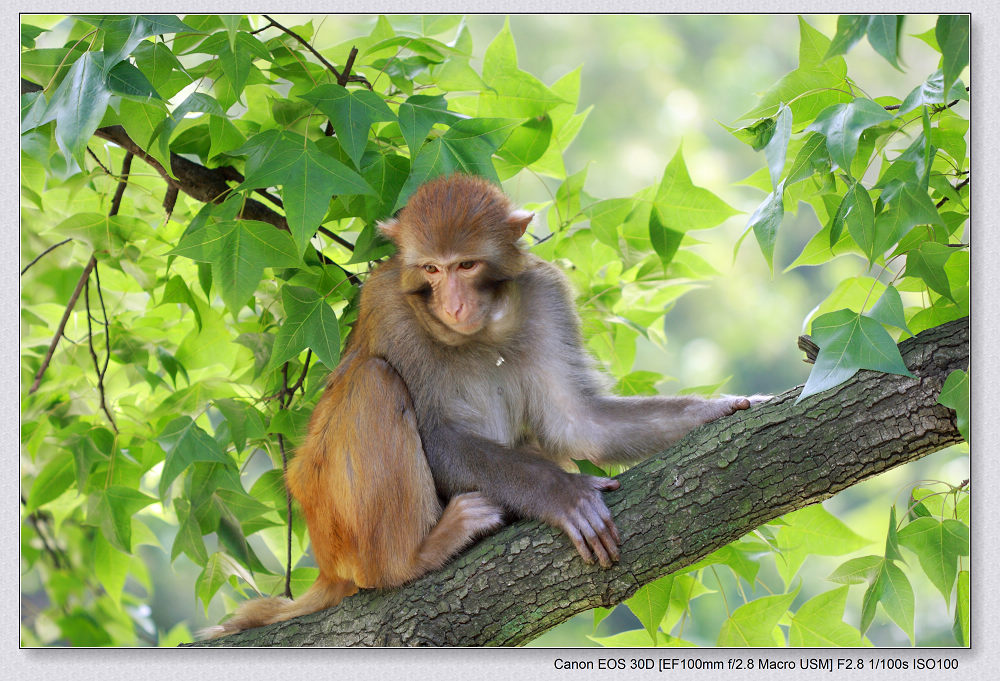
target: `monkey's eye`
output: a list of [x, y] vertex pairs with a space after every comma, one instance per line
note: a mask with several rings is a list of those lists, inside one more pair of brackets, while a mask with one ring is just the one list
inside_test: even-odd
[[427, 264], [422, 267], [428, 273], [433, 274], [439, 271], [438, 267], [432, 264]]
[[468, 270], [472, 269], [477, 265], [477, 261], [463, 261], [459, 263], [459, 268], [464, 270]]

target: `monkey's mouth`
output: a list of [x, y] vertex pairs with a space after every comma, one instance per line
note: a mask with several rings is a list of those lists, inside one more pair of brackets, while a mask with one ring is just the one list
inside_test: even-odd
[[463, 336], [472, 336], [482, 330], [485, 325], [485, 319], [480, 318], [470, 319], [456, 323], [442, 322], [447, 328]]

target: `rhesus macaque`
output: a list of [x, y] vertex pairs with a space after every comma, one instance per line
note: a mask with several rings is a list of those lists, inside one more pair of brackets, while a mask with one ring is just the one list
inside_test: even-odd
[[456, 174], [422, 185], [397, 217], [378, 226], [397, 247], [396, 254], [373, 270], [362, 289], [358, 319], [342, 358], [312, 416], [307, 439], [290, 466], [287, 484], [304, 511], [320, 577], [298, 601], [274, 598], [247, 601], [227, 622], [205, 633], [217, 636], [331, 607], [360, 588], [396, 587], [439, 567], [479, 535], [499, 527], [504, 513], [541, 520], [564, 531], [584, 560], [607, 567], [619, 558], [619, 535], [601, 494], [619, 487], [619, 481], [564, 471], [571, 457], [599, 463], [637, 461], [670, 445], [695, 427], [751, 405], [746, 397], [612, 397], [582, 347], [580, 325], [566, 277], [553, 265], [525, 252], [518, 243], [533, 215], [510, 207], [500, 189], [480, 178]]

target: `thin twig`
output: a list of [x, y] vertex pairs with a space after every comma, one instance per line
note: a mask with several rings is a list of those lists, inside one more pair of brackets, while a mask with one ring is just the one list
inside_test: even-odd
[[[970, 178], [966, 177], [964, 180], [954, 187], [954, 189], [957, 193], [959, 191], [970, 183]], [[941, 207], [949, 200], [949, 196], [944, 196], [936, 205], [937, 209]]]
[[297, 390], [302, 387], [311, 361], [311, 349], [308, 349], [301, 373], [295, 384], [287, 388], [287, 397], [289, 404], [292, 397]]
[[[100, 400], [100, 405], [115, 432], [119, 432], [115, 421], [107, 405], [104, 379], [110, 357], [110, 335], [106, 312], [104, 314], [104, 324], [106, 336], [105, 358], [103, 367], [101, 366], [94, 347], [90, 308], [89, 287], [89, 276], [85, 284], [85, 303], [87, 308], [88, 346], [97, 376], [97, 384]], [[103, 297], [100, 293], [100, 287], [98, 278], [98, 288], [102, 309], [104, 310]], [[95, 263], [94, 273], [97, 274], [98, 269]]]
[[323, 226], [319, 226], [317, 229], [318, 232], [326, 236], [343, 247], [353, 252], [355, 245]]
[[92, 255], [88, 261], [67, 304], [66, 308], [46, 354], [29, 390], [29, 394], [34, 393], [38, 389], [41, 379], [48, 367], [60, 338], [64, 335], [64, 331], [70, 315], [85, 285], [89, 279], [90, 274], [96, 265], [96, 256]]
[[[286, 509], [288, 521], [286, 536], [286, 568], [284, 594], [285, 598], [293, 598], [290, 586], [291, 572], [292, 539], [293, 527], [292, 502], [292, 497], [286, 483], [285, 489], [286, 501]], [[287, 455], [283, 435], [279, 433], [277, 437], [282, 460], [284, 480], [287, 480], [288, 470], [288, 466]]]
[[38, 262], [41, 258], [62, 245], [72, 241], [72, 237], [70, 237], [49, 247], [37, 256], [20, 271], [20, 275], [23, 276], [28, 269]]
[[119, 178], [119, 182], [109, 211], [109, 216], [113, 216], [118, 214], [125, 189], [127, 185], [129, 175], [134, 154], [130, 151], [126, 151], [125, 155], [123, 159], [122, 168]]
[[336, 77], [339, 83], [341, 76], [341, 72], [337, 69], [324, 57], [307, 41], [298, 34], [277, 22], [267, 14], [262, 16], [269, 21], [271, 25], [279, 29], [288, 35], [295, 39], [307, 49]]

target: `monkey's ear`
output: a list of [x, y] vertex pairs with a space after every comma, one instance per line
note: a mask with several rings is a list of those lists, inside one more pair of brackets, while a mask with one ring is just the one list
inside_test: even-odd
[[515, 234], [515, 239], [522, 237], [534, 215], [534, 212], [518, 209], [511, 212], [505, 221], [507, 225], [511, 226]]
[[386, 220], [377, 222], [376, 226], [379, 232], [385, 237], [395, 243], [399, 234], [400, 224], [396, 218], [390, 218]]

